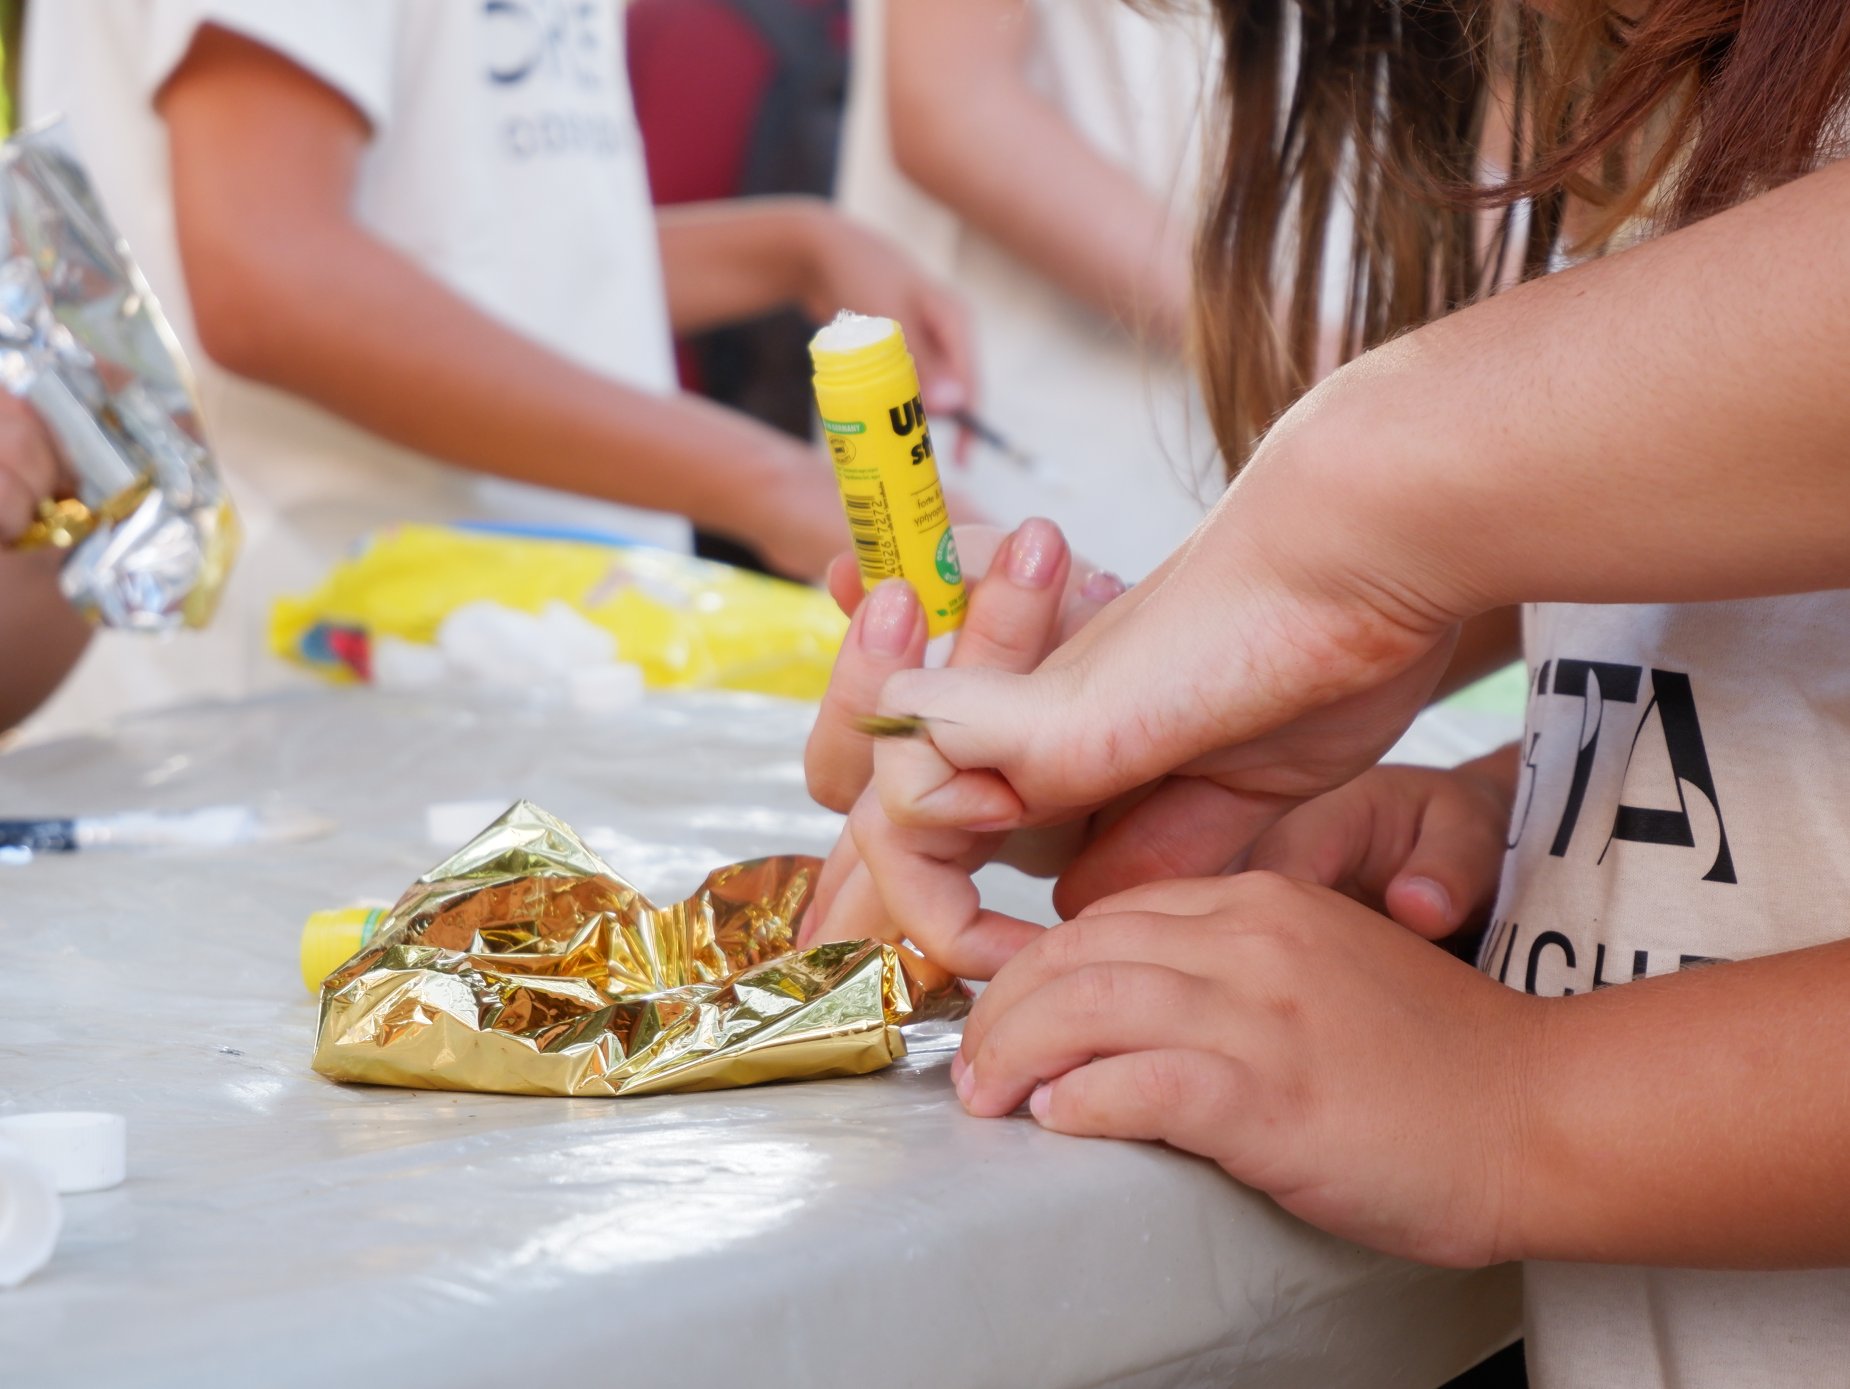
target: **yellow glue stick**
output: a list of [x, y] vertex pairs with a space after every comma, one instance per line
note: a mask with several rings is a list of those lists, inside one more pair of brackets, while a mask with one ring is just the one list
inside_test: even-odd
[[300, 960], [303, 980], [310, 994], [318, 994], [323, 981], [369, 942], [385, 914], [385, 908], [355, 907], [315, 912], [305, 921], [300, 944]]
[[925, 609], [934, 658], [941, 655], [963, 623], [968, 597], [941, 487], [916, 369], [897, 322], [845, 312], [818, 333], [811, 344], [817, 401], [865, 588], [869, 591], [888, 578], [901, 577], [911, 584]]

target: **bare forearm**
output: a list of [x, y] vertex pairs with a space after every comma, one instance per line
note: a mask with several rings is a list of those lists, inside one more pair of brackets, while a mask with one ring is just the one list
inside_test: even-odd
[[1285, 418], [1248, 475], [1249, 501], [1285, 502], [1279, 483], [1319, 497], [1319, 513], [1291, 536], [1310, 563], [1375, 584], [1420, 620], [1446, 620], [1517, 600], [1683, 602], [1831, 588], [1850, 585], [1850, 548], [1842, 543], [1841, 518], [1850, 512], [1850, 469], [1843, 466], [1850, 411], [1840, 366], [1850, 354], [1850, 249], [1839, 232], [1850, 212], [1850, 164], [1833, 166], [1734, 210], [1604, 261], [1526, 286], [1395, 341], [1342, 371]]
[[815, 260], [822, 225], [832, 215], [820, 200], [792, 197], [690, 205], [659, 210], [658, 220], [669, 311], [675, 332], [685, 334], [752, 318], [802, 302], [812, 292], [817, 278]]
[[1524, 1257], [1700, 1267], [1766, 1268], [1842, 1266], [1850, 1256], [1850, 1047], [1841, 1022], [1850, 990], [1850, 941], [1746, 962], [1705, 967], [1537, 1006], [1548, 1017], [1527, 1070], [1524, 1220], [1515, 1252]]
[[585, 370], [479, 311], [406, 258], [353, 226], [296, 231], [288, 247], [291, 274], [277, 277], [254, 263], [244, 275], [221, 259], [213, 283], [240, 300], [237, 315], [202, 306], [200, 316], [243, 324], [218, 354], [236, 371], [316, 402], [373, 433], [464, 467], [626, 503], [680, 513], [721, 530], [736, 530], [753, 497], [788, 480], [805, 462], [801, 447], [740, 416], [683, 395], [657, 396]]
[[46, 700], [71, 670], [87, 645], [91, 629], [61, 595], [56, 582], [61, 555], [49, 552], [25, 554], [0, 551], [0, 733], [16, 726]]
[[887, 22], [889, 113], [895, 157], [908, 176], [975, 226], [1083, 302], [1125, 322], [1160, 346], [1179, 351], [1187, 316], [1189, 229], [1134, 174], [1103, 157], [1027, 81], [1022, 67], [1031, 14], [1015, 0], [891, 0]]

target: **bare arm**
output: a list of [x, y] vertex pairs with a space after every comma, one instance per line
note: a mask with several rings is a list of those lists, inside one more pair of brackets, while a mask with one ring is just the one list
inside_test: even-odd
[[[1850, 550], [1842, 542], [1842, 518], [1850, 512], [1850, 393], [1843, 389], [1843, 363], [1850, 358], [1850, 251], [1839, 232], [1850, 211], [1850, 163], [1839, 163], [1688, 229], [1514, 291], [1397, 340], [1331, 378], [1279, 427], [1277, 469], [1255, 468], [1253, 494], [1223, 514], [1234, 525], [1293, 516], [1291, 540], [1314, 543], [1331, 576], [1372, 571], [1361, 583], [1380, 595], [1385, 577], [1420, 615], [1461, 616], [1516, 601], [1700, 601], [1850, 586]], [[1272, 484], [1313, 487], [1328, 503], [1312, 521]]]
[[1840, 1019], [1850, 991], [1850, 941], [1734, 964], [1712, 966], [1540, 1005], [1535, 1047], [1525, 1059], [1527, 1102], [1522, 1111], [1523, 1188], [1510, 1256], [1702, 1267], [1773, 1268], [1842, 1266], [1850, 1256], [1850, 1093], [1844, 1079], [1847, 1048]]
[[1033, 19], [1024, 0], [889, 0], [886, 39], [889, 118], [894, 157], [908, 177], [1079, 300], [1126, 322], [1154, 343], [1179, 351], [1189, 314], [1188, 224], [1177, 218], [1132, 174], [1097, 152], [1027, 80], [1024, 68]]
[[690, 333], [793, 306], [820, 324], [844, 308], [900, 320], [917, 363], [928, 406], [953, 409], [973, 400], [974, 370], [969, 327], [961, 300], [931, 279], [887, 240], [847, 220], [820, 198], [781, 197], [686, 205], [661, 210], [657, 213], [670, 318], [677, 333]]
[[471, 469], [670, 512], [759, 545], [778, 565], [802, 575], [820, 574], [841, 543], [843, 529], [829, 471], [811, 450], [739, 415], [688, 397], [658, 397], [585, 370], [484, 314], [357, 223], [351, 214], [356, 168], [370, 134], [364, 118], [339, 94], [269, 49], [220, 29], [205, 28], [158, 100], [168, 126], [180, 247], [200, 336], [208, 353], [230, 370], [302, 396], [385, 438]]

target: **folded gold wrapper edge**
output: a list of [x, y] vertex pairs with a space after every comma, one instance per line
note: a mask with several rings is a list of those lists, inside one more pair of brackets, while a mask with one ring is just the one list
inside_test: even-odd
[[956, 1017], [969, 1003], [957, 983], [920, 997], [908, 980], [900, 950], [886, 942], [856, 941], [795, 950], [790, 947], [813, 892], [819, 861], [795, 856], [747, 862], [718, 870], [686, 901], [658, 909], [600, 859], [566, 825], [523, 801], [408, 891], [361, 952], [324, 981], [313, 1066], [332, 1080], [406, 1087], [542, 1095], [632, 1095], [717, 1089], [783, 1080], [861, 1075], [883, 1068], [906, 1054], [900, 1024], [923, 1017]]

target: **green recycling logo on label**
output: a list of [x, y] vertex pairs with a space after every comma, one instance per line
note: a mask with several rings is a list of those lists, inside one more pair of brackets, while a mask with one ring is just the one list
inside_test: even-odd
[[962, 580], [961, 566], [952, 531], [947, 527], [942, 536], [935, 553], [935, 567], [940, 578], [947, 584], [959, 584]]

